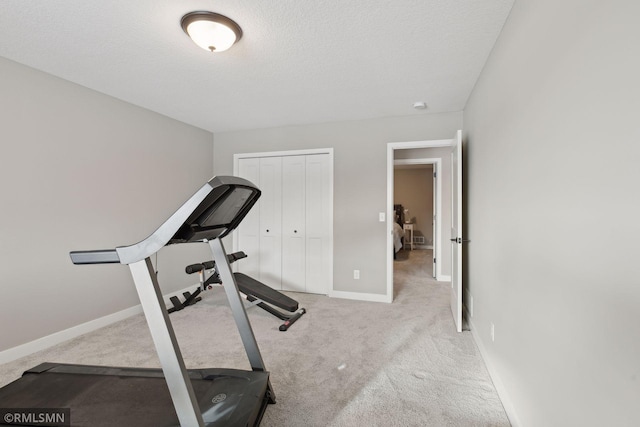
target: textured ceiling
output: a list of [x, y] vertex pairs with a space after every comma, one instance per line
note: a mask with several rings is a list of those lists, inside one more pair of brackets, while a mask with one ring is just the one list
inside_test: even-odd
[[[134, 104], [213, 132], [383, 117], [458, 111], [462, 110], [512, 6], [514, 0], [279, 0], [273, 1], [239, 0], [200, 1], [196, 0], [0, 0], [0, 55], [7, 58]], [[208, 10], [227, 15], [239, 23], [245, 33], [239, 43], [226, 52], [211, 54], [197, 47], [182, 30], [179, 23], [183, 14], [195, 10]], [[414, 101], [425, 101], [429, 108], [419, 111], [412, 108]]]

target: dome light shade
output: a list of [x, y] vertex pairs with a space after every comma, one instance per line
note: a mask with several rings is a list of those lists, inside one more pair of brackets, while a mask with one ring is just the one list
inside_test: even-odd
[[212, 52], [221, 52], [228, 49], [242, 37], [242, 31], [238, 24], [226, 16], [211, 12], [202, 11], [187, 13], [181, 20], [181, 27], [197, 45], [206, 50]]

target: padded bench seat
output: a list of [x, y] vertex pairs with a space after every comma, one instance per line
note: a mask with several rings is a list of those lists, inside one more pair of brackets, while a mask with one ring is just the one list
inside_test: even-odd
[[274, 305], [284, 310], [291, 312], [298, 310], [298, 302], [260, 282], [242, 273], [236, 272], [234, 276], [239, 289], [243, 293], [247, 295], [251, 295], [270, 304]]

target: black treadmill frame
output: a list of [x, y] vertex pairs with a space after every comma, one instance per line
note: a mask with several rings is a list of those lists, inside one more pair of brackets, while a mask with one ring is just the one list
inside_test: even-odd
[[[224, 248], [221, 238], [230, 233], [240, 222], [260, 197], [260, 191], [250, 182], [244, 179], [230, 176], [219, 176], [211, 179], [186, 202], [148, 238], [136, 244], [107, 250], [77, 251], [69, 253], [74, 264], [121, 263], [129, 266], [145, 317], [152, 336], [180, 426], [205, 426], [202, 414], [171, 323], [150, 257], [167, 244], [195, 242], [208, 242], [221, 276], [226, 294], [252, 370], [256, 372], [267, 372]], [[221, 216], [228, 219], [228, 212], [236, 212], [232, 219], [221, 224], [211, 223], [217, 208], [223, 208]], [[268, 380], [264, 401], [275, 404], [275, 394]], [[259, 424], [266, 403], [257, 418]]]

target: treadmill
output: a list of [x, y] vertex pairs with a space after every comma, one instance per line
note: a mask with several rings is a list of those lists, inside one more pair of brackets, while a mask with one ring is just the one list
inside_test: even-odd
[[[230, 176], [219, 176], [213, 178], [201, 188], [149, 237], [133, 245], [104, 250], [76, 251], [70, 253], [73, 264], [93, 264], [116, 263], [128, 265], [163, 369], [125, 368], [52, 363], [44, 363], [26, 371], [22, 377], [0, 389], [0, 405], [5, 408], [37, 409], [46, 408], [66, 408], [71, 418], [60, 425], [85, 426], [255, 426], [259, 425], [267, 405], [275, 402], [275, 396], [221, 239], [235, 229], [260, 197], [261, 191], [247, 180]], [[161, 293], [151, 259], [164, 245], [206, 241], [211, 248], [231, 309], [251, 366], [251, 371], [232, 369], [186, 369]]]

